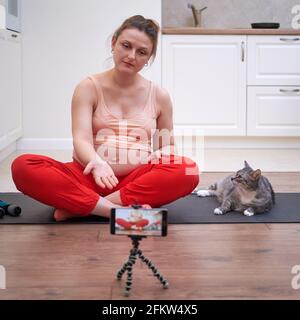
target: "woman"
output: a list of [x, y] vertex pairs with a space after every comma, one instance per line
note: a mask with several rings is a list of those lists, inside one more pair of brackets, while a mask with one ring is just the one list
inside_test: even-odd
[[12, 176], [18, 190], [41, 202], [56, 208], [54, 216], [57, 222], [73, 217], [84, 216], [89, 214], [110, 217], [110, 208], [128, 206], [138, 203], [148, 207], [157, 207], [173, 201], [190, 193], [197, 185], [199, 181], [198, 168], [192, 160], [174, 154], [174, 144], [171, 100], [167, 92], [138, 74], [149, 62], [155, 58], [159, 28], [155, 22], [138, 15], [125, 20], [113, 35], [111, 43], [114, 65], [112, 69], [86, 78], [77, 85], [72, 100], [72, 130], [74, 151], [72, 162], [63, 163], [42, 155], [25, 154], [15, 159], [12, 165]]

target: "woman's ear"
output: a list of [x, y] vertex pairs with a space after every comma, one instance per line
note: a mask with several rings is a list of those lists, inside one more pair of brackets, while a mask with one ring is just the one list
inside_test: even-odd
[[111, 43], [111, 51], [113, 52], [117, 39], [114, 37], [113, 36]]

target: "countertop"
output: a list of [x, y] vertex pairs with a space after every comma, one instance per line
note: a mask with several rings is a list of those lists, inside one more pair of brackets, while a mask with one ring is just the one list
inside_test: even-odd
[[213, 29], [209, 28], [189, 27], [171, 27], [169, 28], [162, 28], [162, 34], [168, 34], [187, 35], [185, 34], [192, 35], [300, 35], [300, 30], [290, 29], [261, 29], [243, 28]]

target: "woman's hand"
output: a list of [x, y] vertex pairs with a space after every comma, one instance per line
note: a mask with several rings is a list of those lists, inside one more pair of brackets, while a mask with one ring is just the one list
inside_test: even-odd
[[153, 152], [148, 156], [147, 161], [150, 162], [154, 160], [159, 159], [162, 157], [162, 152], [159, 150], [157, 150]]
[[102, 188], [108, 187], [109, 189], [113, 189], [119, 182], [114, 173], [112, 169], [108, 163], [104, 161], [100, 162], [96, 160], [91, 160], [86, 166], [83, 172], [84, 175], [89, 175], [87, 174], [92, 173], [94, 179], [97, 185], [101, 187]]
[[173, 151], [174, 146], [167, 145], [167, 146], [161, 148], [156, 150], [157, 151], [152, 152], [148, 157], [148, 162], [153, 160], [160, 159], [164, 156], [167, 157], [168, 157], [172, 154], [174, 154], [174, 149]]

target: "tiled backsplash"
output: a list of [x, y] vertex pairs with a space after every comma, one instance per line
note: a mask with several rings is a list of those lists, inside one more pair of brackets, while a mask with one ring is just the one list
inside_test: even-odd
[[291, 29], [291, 23], [294, 16], [291, 11], [296, 4], [300, 5], [300, 0], [162, 0], [162, 27], [174, 27], [193, 26], [192, 10], [187, 7], [188, 3], [194, 4], [197, 9], [207, 6], [208, 8], [202, 12], [202, 27], [211, 28], [235, 28], [239, 27], [244, 28], [251, 28], [251, 23], [256, 22], [279, 22], [281, 28], [286, 28]]

